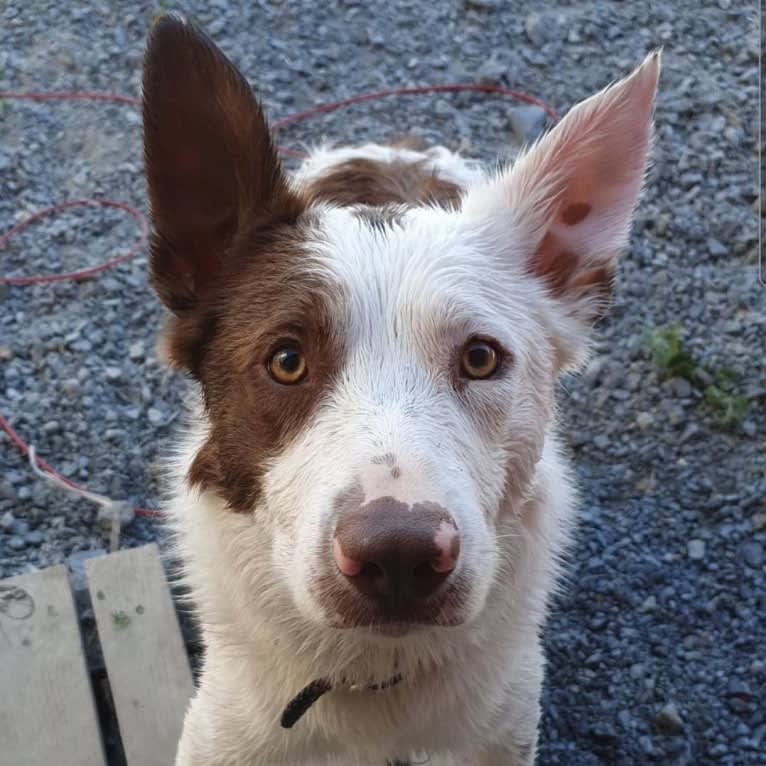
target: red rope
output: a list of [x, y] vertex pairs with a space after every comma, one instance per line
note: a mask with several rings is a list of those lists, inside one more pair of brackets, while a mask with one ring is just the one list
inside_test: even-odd
[[27, 217], [0, 236], [0, 250], [4, 249], [13, 237], [34, 223], [68, 209], [86, 206], [98, 206], [122, 210], [134, 218], [140, 227], [140, 236], [130, 250], [123, 254], [95, 266], [61, 274], [14, 277], [0, 275], [0, 284], [21, 286], [64, 281], [77, 281], [91, 277], [128, 260], [137, 254], [146, 244], [149, 234], [149, 226], [145, 216], [135, 208], [127, 204], [107, 199], [85, 198], [69, 201], [43, 209]]
[[[0, 284], [19, 286], [81, 280], [95, 276], [128, 260], [138, 254], [146, 244], [149, 234], [149, 227], [146, 217], [137, 209], [125, 203], [108, 199], [88, 198], [68, 201], [41, 210], [25, 218], [0, 236], [0, 250], [4, 249], [13, 237], [34, 223], [68, 209], [93, 205], [120, 210], [133, 217], [140, 229], [140, 235], [129, 251], [97, 265], [66, 273], [16, 277], [0, 275]], [[391, 89], [361, 94], [348, 98], [322, 104], [277, 120], [272, 126], [277, 129], [358, 104], [398, 96], [412, 96], [440, 93], [470, 92], [499, 95], [537, 106], [544, 110], [554, 123], [560, 118], [551, 107], [534, 97], [514, 89], [482, 83], [436, 85]], [[11, 100], [41, 102], [59, 102], [76, 101], [99, 102], [140, 107], [142, 101], [138, 98], [116, 94], [84, 91], [64, 92], [34, 92], [0, 91], [0, 100]], [[0, 428], [23, 454], [29, 458], [31, 448], [13, 428], [8, 420], [0, 412]], [[35, 455], [35, 462], [39, 468], [75, 490], [82, 489], [77, 483], [65, 477], [43, 459]], [[161, 513], [153, 509], [135, 508], [136, 516], [155, 517]], [[302, 153], [283, 147], [278, 147], [282, 154], [295, 157], [304, 157]]]

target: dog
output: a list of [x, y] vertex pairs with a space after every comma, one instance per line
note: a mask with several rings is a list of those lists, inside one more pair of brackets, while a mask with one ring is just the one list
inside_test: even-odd
[[632, 74], [574, 107], [561, 121], [501, 172], [491, 172], [447, 149], [381, 145], [316, 149], [291, 177], [283, 169], [262, 108], [244, 77], [194, 23], [166, 14], [151, 27], [144, 64], [143, 101], [145, 164], [153, 228], [150, 257], [152, 284], [169, 312], [162, 348], [168, 361], [196, 381], [189, 426], [172, 463], [172, 495], [166, 508], [206, 649], [198, 687], [185, 717], [176, 766], [381, 766], [412, 763], [526, 766], [535, 763], [544, 662], [540, 633], [576, 523], [576, 489], [557, 433], [554, 389], [559, 373], [580, 366], [587, 355], [590, 327], [605, 311], [619, 254], [626, 248], [651, 149], [660, 52], [651, 53]]

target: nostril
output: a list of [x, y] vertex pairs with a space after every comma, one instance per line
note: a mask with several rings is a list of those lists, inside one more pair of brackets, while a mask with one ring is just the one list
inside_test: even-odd
[[360, 578], [365, 580], [370, 583], [374, 583], [385, 579], [386, 575], [382, 567], [375, 563], [371, 562], [368, 562], [363, 565], [359, 575]]
[[348, 577], [354, 577], [360, 574], [365, 566], [364, 562], [358, 561], [346, 555], [343, 551], [339, 541], [336, 537], [333, 542], [334, 557], [338, 568], [342, 574]]
[[428, 596], [435, 592], [447, 579], [452, 570], [440, 571], [435, 568], [432, 562], [423, 562], [415, 567], [412, 573], [412, 587], [414, 596], [422, 598]]

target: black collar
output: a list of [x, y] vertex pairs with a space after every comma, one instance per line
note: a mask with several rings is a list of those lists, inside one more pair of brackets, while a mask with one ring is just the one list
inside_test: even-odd
[[342, 688], [352, 691], [381, 691], [392, 687], [400, 683], [404, 679], [400, 673], [379, 684], [358, 684], [348, 682], [342, 679], [339, 684], [333, 685], [329, 680], [321, 679], [311, 682], [289, 701], [282, 714], [280, 722], [282, 727], [286, 729], [292, 728], [309, 709], [315, 703], [325, 694], [333, 689]]

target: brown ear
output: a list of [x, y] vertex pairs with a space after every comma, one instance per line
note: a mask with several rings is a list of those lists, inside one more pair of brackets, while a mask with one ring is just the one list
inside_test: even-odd
[[176, 314], [183, 314], [195, 306], [201, 295], [214, 282], [227, 250], [243, 222], [270, 222], [295, 220], [302, 207], [285, 178], [262, 111], [246, 80], [202, 31], [177, 15], [163, 15], [152, 25], [145, 56], [143, 78], [143, 111], [145, 163], [153, 227], [151, 246], [151, 270], [153, 283], [162, 301]]

